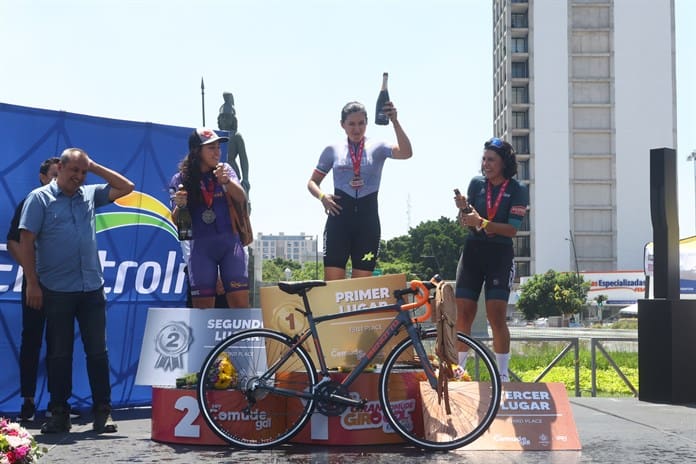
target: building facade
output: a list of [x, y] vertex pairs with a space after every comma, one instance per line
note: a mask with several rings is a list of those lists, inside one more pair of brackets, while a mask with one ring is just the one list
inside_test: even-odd
[[649, 153], [652, 148], [676, 148], [675, 26], [673, 0], [493, 0], [494, 135], [510, 141], [518, 154], [519, 168], [518, 178], [529, 186], [530, 194], [530, 211], [514, 242], [518, 277], [542, 272], [550, 269], [561, 271], [610, 271], [643, 269], [643, 249], [652, 239], [649, 188]]
[[314, 236], [309, 236], [302, 233], [298, 235], [285, 235], [282, 231], [277, 235], [266, 235], [259, 233], [253, 245], [255, 252], [255, 256], [262, 260], [272, 260], [278, 258], [294, 261], [303, 264], [306, 262], [316, 262], [318, 259], [318, 237]]

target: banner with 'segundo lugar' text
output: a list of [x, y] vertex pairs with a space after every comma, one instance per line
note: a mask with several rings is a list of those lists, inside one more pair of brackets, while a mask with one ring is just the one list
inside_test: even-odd
[[[0, 379], [0, 413], [12, 413], [20, 410], [19, 354], [22, 325], [21, 289], [22, 270], [7, 252], [6, 235], [16, 207], [31, 190], [39, 186], [38, 173], [40, 164], [49, 157], [58, 156], [67, 147], [83, 148], [94, 161], [121, 173], [135, 183], [135, 192], [97, 210], [97, 244], [104, 273], [107, 301], [107, 343], [110, 359], [113, 407], [148, 405], [151, 401], [151, 387], [134, 385], [148, 307], [181, 307], [185, 305], [186, 283], [180, 246], [169, 208], [168, 183], [186, 152], [190, 128], [118, 120], [18, 106], [0, 103], [0, 234], [0, 364], [3, 374]], [[69, 403], [79, 409], [91, 407], [91, 395], [86, 372], [84, 352], [76, 324], [73, 363], [73, 395]], [[45, 350], [43, 345], [39, 369], [36, 397], [39, 409], [46, 409], [49, 398], [46, 386]], [[105, 183], [103, 179], [89, 173], [86, 184]]]

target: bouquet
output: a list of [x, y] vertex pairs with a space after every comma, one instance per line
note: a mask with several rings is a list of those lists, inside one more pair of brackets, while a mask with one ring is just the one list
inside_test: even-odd
[[222, 352], [217, 358], [213, 366], [209, 371], [206, 379], [212, 384], [214, 388], [223, 390], [228, 388], [237, 381], [237, 374], [235, 369], [230, 360], [229, 356], [226, 352]]
[[45, 448], [40, 448], [31, 434], [17, 423], [11, 422], [8, 420], [0, 417], [0, 464], [25, 464], [36, 463], [41, 456], [46, 452]]

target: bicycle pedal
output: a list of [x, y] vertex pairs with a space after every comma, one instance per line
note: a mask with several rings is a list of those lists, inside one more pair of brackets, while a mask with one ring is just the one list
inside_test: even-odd
[[349, 397], [342, 396], [340, 395], [332, 394], [330, 397], [332, 401], [343, 404], [349, 405], [355, 407], [363, 407], [368, 401], [364, 398], [356, 399]]

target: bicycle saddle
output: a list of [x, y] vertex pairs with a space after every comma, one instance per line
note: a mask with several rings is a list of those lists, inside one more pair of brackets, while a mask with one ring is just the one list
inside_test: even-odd
[[283, 291], [289, 294], [299, 294], [314, 287], [326, 286], [326, 281], [320, 280], [305, 280], [307, 281], [289, 282], [278, 282], [278, 287]]

